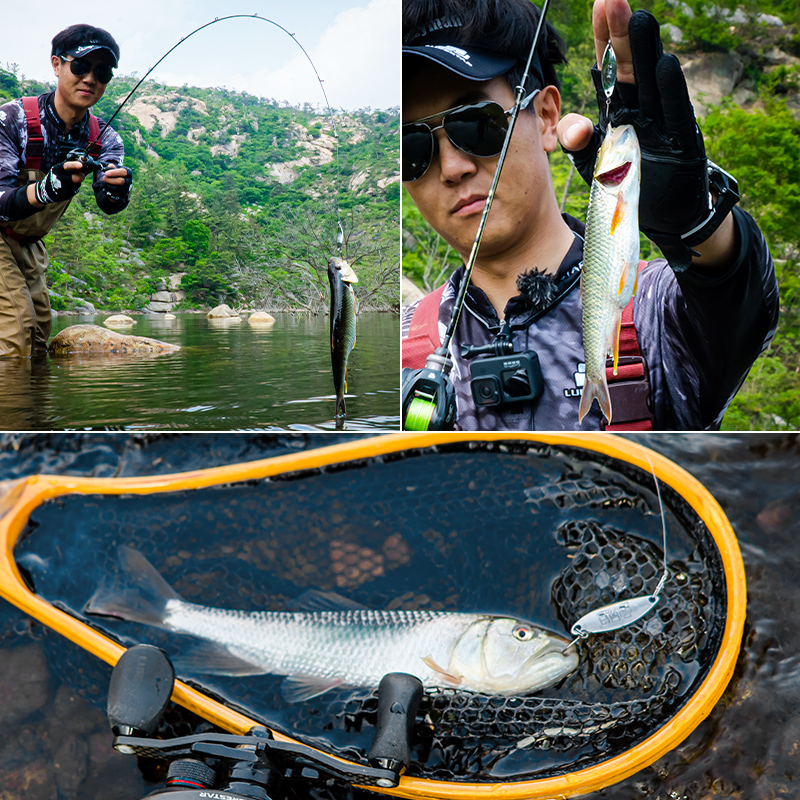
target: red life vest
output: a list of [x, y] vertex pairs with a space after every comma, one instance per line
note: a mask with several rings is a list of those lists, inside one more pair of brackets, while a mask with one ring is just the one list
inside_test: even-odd
[[[41, 126], [38, 98], [34, 96], [24, 96], [22, 102], [26, 117], [28, 138], [26, 152], [25, 169], [41, 171], [41, 160], [43, 152], [44, 142]], [[100, 155], [101, 145], [99, 140], [100, 134], [99, 122], [96, 117], [89, 113], [89, 144], [87, 148], [88, 154], [96, 158]]]
[[[606, 374], [615, 420], [613, 424], [602, 423], [604, 430], [611, 431], [653, 430], [652, 413], [649, 407], [650, 384], [645, 362], [641, 352], [633, 319], [633, 298], [622, 312], [620, 334], [618, 371], [614, 376], [612, 359], [607, 360]], [[442, 285], [426, 296], [420, 301], [412, 317], [407, 338], [402, 341], [402, 366], [406, 368], [419, 369], [425, 366], [426, 359], [441, 343], [438, 324], [439, 308], [445, 285]], [[639, 261], [639, 272], [645, 267], [647, 262]]]

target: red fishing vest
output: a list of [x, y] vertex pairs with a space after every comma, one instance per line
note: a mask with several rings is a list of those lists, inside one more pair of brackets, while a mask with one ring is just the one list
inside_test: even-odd
[[[22, 102], [26, 117], [28, 138], [26, 153], [25, 169], [41, 171], [41, 158], [43, 153], [44, 139], [42, 134], [38, 98], [34, 96], [24, 96]], [[93, 157], [99, 157], [101, 146], [99, 139], [100, 132], [99, 123], [96, 117], [89, 113], [89, 144], [86, 151]]]
[[[633, 319], [633, 298], [622, 311], [619, 350], [618, 371], [614, 376], [612, 359], [607, 360], [606, 374], [615, 420], [614, 424], [601, 423], [604, 430], [613, 431], [653, 430], [652, 415], [649, 405], [650, 385], [645, 362], [641, 352]], [[406, 368], [419, 369], [425, 366], [426, 358], [441, 344], [438, 324], [439, 308], [445, 285], [442, 285], [426, 296], [420, 301], [412, 317], [407, 338], [402, 341], [402, 366]], [[647, 262], [639, 261], [639, 272], [645, 267]]]

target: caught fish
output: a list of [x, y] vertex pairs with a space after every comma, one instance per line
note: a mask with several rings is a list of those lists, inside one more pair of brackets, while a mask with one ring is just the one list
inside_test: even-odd
[[285, 676], [281, 692], [289, 703], [312, 698], [338, 686], [377, 686], [384, 674], [399, 671], [417, 675], [426, 687], [454, 688], [465, 691], [505, 695], [528, 693], [556, 682], [578, 667], [576, 647], [567, 648], [568, 640], [522, 620], [504, 616], [428, 611], [368, 610], [335, 595], [316, 592], [306, 593], [306, 606], [317, 610], [282, 612], [249, 612], [206, 607], [184, 601], [139, 552], [123, 546], [119, 550], [124, 585], [101, 585], [84, 608], [90, 614], [119, 617], [206, 640], [205, 651], [196, 652], [187, 666], [207, 674], [241, 675], [272, 674]]
[[346, 412], [344, 395], [347, 389], [347, 364], [349, 355], [355, 346], [356, 338], [356, 315], [355, 296], [351, 285], [359, 280], [346, 260], [333, 256], [328, 262], [328, 276], [331, 290], [330, 321], [332, 367], [336, 397], [335, 417], [346, 417]]
[[591, 189], [586, 223], [583, 272], [581, 280], [582, 322], [586, 369], [586, 376], [579, 408], [579, 423], [585, 417], [597, 397], [601, 411], [610, 423], [612, 416], [611, 404], [606, 378], [606, 357], [613, 354], [615, 375], [618, 367], [621, 312], [635, 294], [638, 275], [639, 247], [638, 210], [640, 183], [640, 149], [636, 133], [631, 125], [623, 125], [616, 128], [609, 126], [597, 156]]

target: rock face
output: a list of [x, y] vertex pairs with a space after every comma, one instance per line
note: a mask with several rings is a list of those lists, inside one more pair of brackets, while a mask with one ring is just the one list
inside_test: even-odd
[[150, 297], [150, 301], [146, 307], [146, 310], [157, 313], [167, 313], [172, 312], [177, 304], [187, 299], [187, 293], [180, 289], [181, 281], [186, 273], [180, 272], [178, 273], [173, 273], [166, 278], [160, 281], [159, 290], [153, 293]]
[[53, 338], [48, 347], [51, 356], [73, 353], [96, 355], [140, 355], [173, 352], [181, 348], [177, 345], [146, 337], [127, 335], [95, 325], [74, 325], [63, 330]]
[[691, 100], [698, 115], [702, 117], [707, 107], [719, 104], [723, 97], [731, 95], [740, 79], [744, 70], [743, 58], [735, 50], [725, 53], [708, 53], [681, 58], [681, 65], [686, 78]]

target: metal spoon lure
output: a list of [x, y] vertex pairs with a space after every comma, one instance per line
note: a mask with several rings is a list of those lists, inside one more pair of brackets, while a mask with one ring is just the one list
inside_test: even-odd
[[617, 77], [617, 63], [615, 53], [610, 41], [609, 41], [605, 49], [601, 66], [601, 80], [603, 91], [606, 97], [606, 114], [609, 115], [611, 96], [615, 88]]

